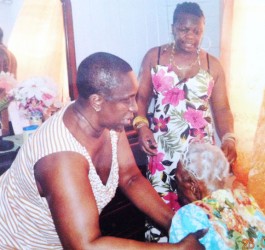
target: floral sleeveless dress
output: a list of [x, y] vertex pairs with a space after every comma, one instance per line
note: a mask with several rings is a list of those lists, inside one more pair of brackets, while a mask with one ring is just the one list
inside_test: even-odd
[[[147, 177], [152, 185], [165, 202], [175, 211], [179, 209], [178, 199], [177, 195], [175, 179], [175, 172], [179, 159], [190, 141], [196, 139], [203, 139], [207, 142], [213, 143], [214, 135], [209, 101], [214, 84], [213, 78], [208, 71], [202, 69], [193, 77], [179, 81], [179, 79], [175, 72], [168, 66], [157, 65], [151, 72], [154, 95], [154, 108], [151, 119], [151, 129], [158, 144], [157, 155], [149, 158], [147, 173]], [[147, 226], [146, 239], [150, 241], [156, 241], [163, 242], [167, 240], [159, 239], [163, 236], [152, 225], [152, 223], [147, 222]]]

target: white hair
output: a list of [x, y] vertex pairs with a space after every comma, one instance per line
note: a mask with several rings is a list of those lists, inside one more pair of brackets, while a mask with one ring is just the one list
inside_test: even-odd
[[229, 164], [223, 152], [218, 146], [207, 143], [198, 142], [194, 142], [189, 144], [186, 152], [184, 153], [181, 161], [185, 169], [194, 175], [196, 179], [203, 181], [206, 185], [209, 191], [214, 191], [221, 188], [224, 188], [226, 182], [230, 174], [229, 168]]

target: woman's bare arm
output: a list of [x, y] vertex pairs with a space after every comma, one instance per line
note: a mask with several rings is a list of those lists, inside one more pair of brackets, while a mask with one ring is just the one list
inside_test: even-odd
[[[197, 249], [203, 249], [197, 240], [197, 235], [191, 235], [178, 244], [166, 244], [148, 243], [113, 237], [105, 237], [101, 236], [99, 224], [99, 216], [96, 204], [90, 183], [88, 177], [88, 166], [85, 158], [76, 153], [70, 152], [60, 152], [43, 158], [39, 160], [35, 167], [35, 177], [41, 196], [46, 197], [54, 222], [55, 226], [64, 249], [91, 249], [95, 250], [100, 249], [115, 249], [119, 250], [130, 249], [189, 249], [188, 246], [193, 246]], [[145, 212], [150, 212], [154, 215], [154, 209], [147, 206], [158, 206], [157, 209], [160, 209], [160, 202], [153, 197], [153, 192], [149, 185], [142, 178], [138, 178], [138, 172], [132, 164], [130, 153], [127, 157], [128, 166], [127, 171], [132, 167], [132, 171], [127, 175], [122, 177], [121, 184], [122, 188], [127, 195], [131, 197], [132, 201]], [[160, 219], [162, 223], [166, 224], [167, 228], [170, 220]], [[123, 169], [121, 175], [126, 175]], [[123, 163], [126, 157], [125, 155], [122, 159]], [[142, 184], [143, 191], [139, 190]], [[119, 154], [127, 152], [122, 150]], [[150, 203], [146, 206], [147, 199]], [[167, 219], [172, 217], [167, 215]], [[135, 188], [135, 191], [131, 190]]]
[[[211, 99], [210, 101], [213, 115], [218, 136], [222, 140], [223, 136], [227, 133], [234, 133], [234, 121], [232, 112], [229, 103], [226, 84], [224, 71], [220, 63], [216, 58], [210, 57], [211, 70], [214, 77], [215, 83], [212, 93]], [[237, 157], [235, 142], [231, 141], [232, 140], [223, 141], [222, 148], [229, 162], [233, 162]]]

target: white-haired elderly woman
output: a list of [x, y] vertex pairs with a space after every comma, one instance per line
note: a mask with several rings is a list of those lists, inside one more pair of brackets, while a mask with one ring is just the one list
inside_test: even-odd
[[231, 249], [261, 249], [265, 248], [265, 217], [253, 198], [245, 192], [244, 188], [238, 185], [236, 188], [232, 188], [231, 175], [229, 169], [229, 164], [223, 153], [218, 146], [215, 146], [208, 143], [191, 143], [187, 151], [179, 162], [176, 172], [176, 179], [178, 190], [179, 201], [182, 206], [177, 212], [173, 218], [169, 234], [171, 243], [179, 241], [189, 233], [201, 229], [209, 228], [208, 232], [200, 241], [204, 244], [206, 249], [220, 250]]

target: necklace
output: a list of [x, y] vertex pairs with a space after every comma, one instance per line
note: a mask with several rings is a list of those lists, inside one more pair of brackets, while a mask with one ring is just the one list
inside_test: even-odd
[[80, 110], [79, 111], [75, 105], [74, 103], [73, 107], [74, 113], [76, 113], [80, 116], [82, 120], [89, 124], [92, 129], [98, 133], [102, 132], [98, 130], [91, 124], [91, 123], [82, 113]]
[[181, 66], [177, 65], [174, 60], [175, 49], [175, 45], [173, 42], [172, 47], [170, 58], [170, 64], [171, 66], [175, 66], [178, 70], [182, 71], [186, 71], [186, 70], [190, 69], [197, 64], [200, 64], [199, 57], [199, 52], [197, 52], [197, 56], [195, 60], [190, 64], [189, 65]]

